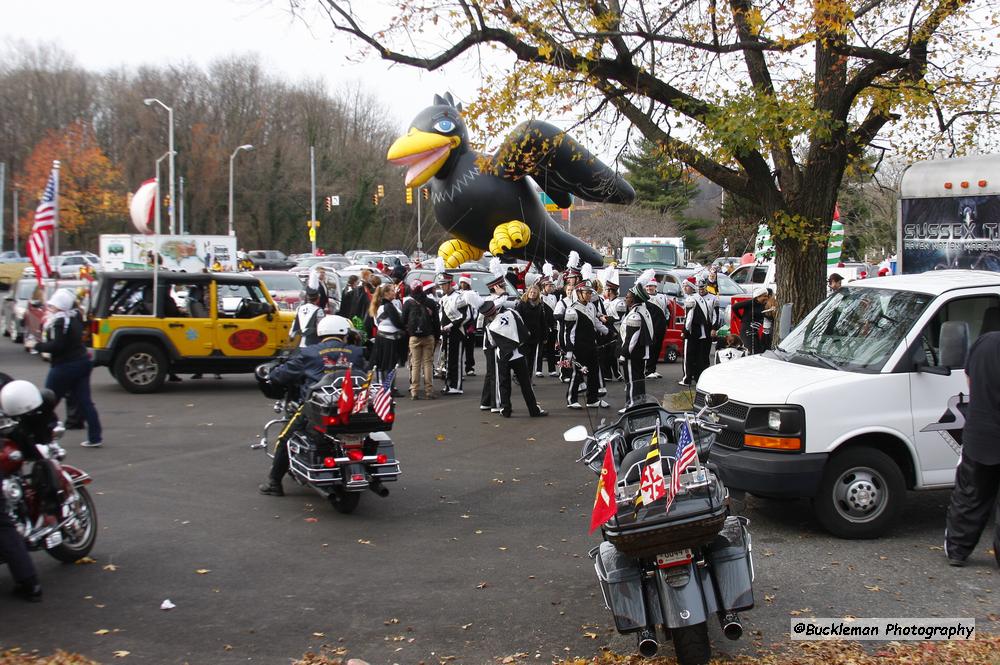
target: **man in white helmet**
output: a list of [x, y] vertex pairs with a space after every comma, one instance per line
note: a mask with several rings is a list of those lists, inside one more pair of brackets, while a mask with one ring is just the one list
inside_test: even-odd
[[[268, 376], [269, 381], [283, 385], [299, 385], [303, 406], [310, 388], [328, 373], [348, 366], [366, 373], [368, 368], [362, 347], [349, 343], [347, 339], [352, 324], [345, 318], [338, 315], [322, 317], [317, 326], [318, 343], [299, 348], [289, 357], [288, 361], [275, 367]], [[289, 468], [289, 459], [287, 453], [287, 438], [291, 432], [302, 426], [302, 405], [293, 415], [275, 443], [274, 456], [268, 481], [259, 486], [260, 493], [275, 496], [283, 496], [282, 480]]]

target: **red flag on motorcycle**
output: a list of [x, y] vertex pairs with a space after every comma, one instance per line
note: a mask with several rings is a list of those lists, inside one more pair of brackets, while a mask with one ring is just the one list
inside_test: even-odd
[[617, 506], [615, 495], [615, 486], [617, 481], [613, 458], [610, 444], [606, 449], [606, 453], [599, 479], [590, 526], [591, 533], [617, 514]]
[[338, 403], [338, 413], [342, 421], [346, 422], [352, 411], [354, 404], [354, 397], [353, 382], [351, 378], [351, 369], [349, 366], [345, 373], [341, 386], [341, 391]]

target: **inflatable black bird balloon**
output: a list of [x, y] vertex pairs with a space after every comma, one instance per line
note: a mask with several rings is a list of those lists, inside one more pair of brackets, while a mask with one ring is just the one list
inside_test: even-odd
[[461, 117], [461, 105], [455, 105], [450, 93], [442, 97], [435, 95], [433, 105], [418, 113], [407, 134], [394, 142], [387, 155], [389, 162], [407, 166], [406, 186], [417, 188], [429, 182], [436, 218], [454, 238], [440, 245], [438, 252], [449, 268], [457, 268], [462, 262], [479, 259], [487, 249], [493, 254], [528, 259], [540, 265], [547, 261], [558, 267], [565, 267], [570, 252], [575, 250], [583, 261], [599, 267], [604, 261], [595, 249], [563, 230], [551, 219], [528, 177], [534, 180], [559, 207], [569, 207], [572, 195], [588, 201], [627, 204], [633, 201], [636, 193], [625, 180], [561, 130], [546, 122], [528, 121], [515, 128], [492, 157], [470, 150], [466, 127]]

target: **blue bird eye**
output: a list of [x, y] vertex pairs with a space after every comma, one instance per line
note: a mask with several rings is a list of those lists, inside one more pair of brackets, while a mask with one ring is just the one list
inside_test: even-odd
[[443, 119], [435, 123], [433, 127], [436, 131], [446, 133], [450, 132], [454, 130], [456, 125], [452, 120], [448, 119]]

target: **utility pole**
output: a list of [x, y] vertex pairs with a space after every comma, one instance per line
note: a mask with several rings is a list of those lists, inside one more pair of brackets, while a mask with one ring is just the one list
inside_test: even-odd
[[185, 235], [184, 207], [184, 178], [182, 175], [179, 179], [179, 225], [180, 235]]
[[311, 243], [311, 251], [314, 255], [317, 249], [315, 224], [316, 216], [316, 194], [315, 169], [314, 146], [310, 146], [311, 191], [310, 201], [311, 205], [311, 213], [309, 224], [310, 231], [309, 235]]
[[5, 188], [6, 162], [0, 162], [0, 252], [2, 252], [4, 248], [4, 219]]
[[17, 183], [12, 183], [13, 223], [13, 249], [17, 252], [19, 243], [18, 241], [19, 229], [19, 187]]
[[422, 262], [422, 247], [421, 224], [421, 198], [422, 192], [418, 188], [416, 197], [417, 201], [417, 260]]

